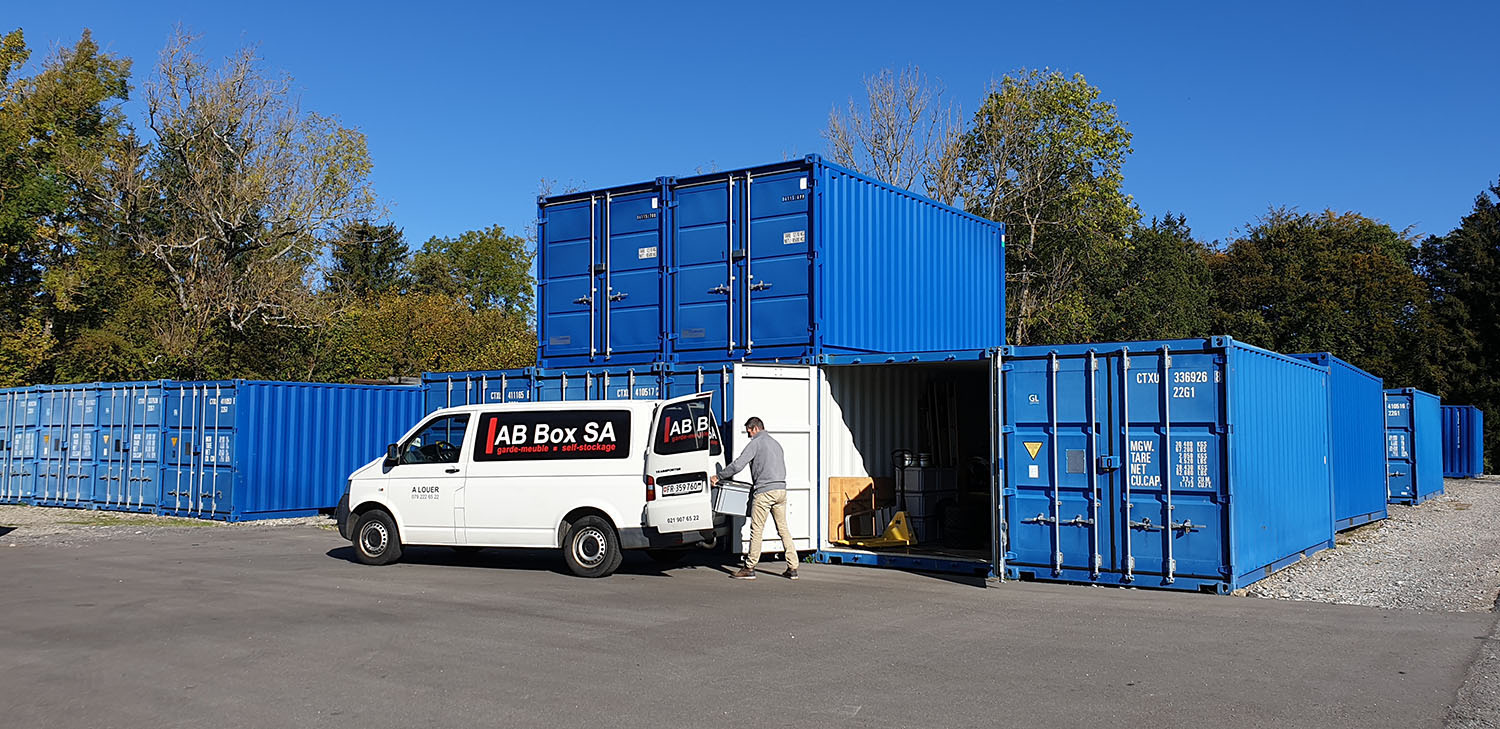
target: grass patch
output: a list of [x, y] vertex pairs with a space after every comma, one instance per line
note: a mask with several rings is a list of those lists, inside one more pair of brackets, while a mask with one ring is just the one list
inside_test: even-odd
[[214, 522], [207, 520], [192, 519], [173, 517], [143, 517], [117, 516], [100, 514], [93, 516], [87, 516], [80, 518], [60, 521], [61, 524], [89, 526], [155, 527], [196, 527], [213, 526]]

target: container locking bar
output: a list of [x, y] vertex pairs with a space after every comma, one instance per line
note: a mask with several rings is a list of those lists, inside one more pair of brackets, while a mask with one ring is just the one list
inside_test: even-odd
[[1062, 505], [1058, 472], [1059, 464], [1058, 460], [1059, 446], [1058, 439], [1057, 408], [1058, 374], [1060, 368], [1056, 352], [1049, 352], [1048, 364], [1049, 392], [1048, 410], [1050, 461], [1048, 468], [1051, 496], [1051, 508], [1054, 515], [1051, 521], [1053, 528], [1053, 575], [1061, 574], [1063, 567], [1063, 555], [1061, 545], [1061, 513]]
[[[1171, 358], [1168, 345], [1163, 345], [1161, 349], [1161, 378], [1160, 389], [1162, 397], [1163, 432], [1163, 449], [1159, 457], [1161, 461], [1164, 502], [1164, 521], [1170, 525], [1175, 506], [1172, 501], [1172, 474], [1173, 465], [1171, 456], [1173, 452], [1171, 437], [1171, 377]], [[1165, 583], [1170, 584], [1175, 582], [1175, 566], [1173, 534], [1169, 533], [1165, 535], [1164, 559]]]
[[[1129, 376], [1130, 360], [1128, 348], [1121, 347], [1121, 417], [1122, 453], [1130, 454], [1129, 384]], [[1127, 534], [1123, 540], [1124, 562], [1123, 580], [1128, 583], [1134, 580], [1133, 572], [1135, 564], [1130, 538]], [[1136, 523], [1130, 521], [1130, 513], [1132, 509], [1130, 480], [1128, 475], [1122, 474], [1122, 487], [1124, 516], [1129, 527], [1137, 527]], [[1150, 520], [1146, 519], [1144, 523], [1149, 526]]]

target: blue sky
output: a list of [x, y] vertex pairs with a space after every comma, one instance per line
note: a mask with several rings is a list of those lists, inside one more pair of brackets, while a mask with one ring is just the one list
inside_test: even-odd
[[36, 59], [89, 27], [108, 50], [134, 58], [139, 86], [177, 22], [203, 37], [205, 52], [219, 57], [244, 44], [257, 44], [268, 65], [295, 77], [304, 108], [335, 116], [368, 134], [377, 190], [412, 243], [498, 223], [519, 233], [532, 218], [540, 179], [589, 188], [620, 184], [708, 167], [732, 168], [825, 150], [821, 135], [830, 107], [862, 92], [862, 76], [914, 63], [947, 86], [950, 97], [972, 111], [989, 80], [1024, 66], [1083, 73], [1119, 110], [1135, 137], [1125, 185], [1147, 218], [1169, 210], [1184, 213], [1200, 239], [1225, 239], [1273, 205], [1356, 211], [1420, 233], [1446, 233], [1469, 210], [1476, 194], [1500, 177], [1500, 96], [1495, 93], [1493, 29], [1500, 25], [1500, 6], [1493, 3], [940, 3], [587, 3], [85, 2], [12, 5], [0, 24], [24, 29]]

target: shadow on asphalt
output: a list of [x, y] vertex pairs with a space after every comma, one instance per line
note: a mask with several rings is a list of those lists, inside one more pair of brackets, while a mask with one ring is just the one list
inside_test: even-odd
[[8, 534], [16, 529], [16, 527], [4, 526], [0, 526], [0, 538]]
[[[470, 568], [523, 570], [572, 575], [564, 563], [562, 552], [556, 549], [474, 548], [459, 550], [448, 547], [429, 547], [416, 546], [403, 548], [400, 563]], [[718, 569], [726, 575], [739, 568], [738, 561], [726, 561], [726, 555], [705, 550], [688, 552], [679, 562], [668, 564], [659, 563], [639, 550], [627, 550], [617, 573], [651, 577], [672, 577], [671, 573], [677, 570], [699, 568]], [[332, 558], [359, 564], [352, 545], [330, 549], [326, 554]]]

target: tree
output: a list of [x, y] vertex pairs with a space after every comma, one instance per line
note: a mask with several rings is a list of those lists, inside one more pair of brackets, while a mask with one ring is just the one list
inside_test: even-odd
[[958, 110], [944, 102], [942, 86], [924, 77], [915, 65], [897, 71], [886, 69], [864, 79], [866, 96], [862, 107], [851, 96], [846, 112], [832, 109], [823, 136], [828, 141], [832, 158], [838, 163], [900, 188], [914, 189], [920, 181], [928, 197], [953, 205], [959, 193], [958, 179], [960, 123]]
[[1134, 225], [1120, 257], [1113, 260], [1107, 271], [1091, 288], [1098, 291], [1102, 309], [1098, 335], [1102, 340], [1121, 341], [1202, 337], [1211, 334], [1212, 322], [1213, 285], [1207, 262], [1208, 249], [1193, 238], [1185, 216], [1168, 213], [1165, 217], [1152, 220], [1149, 226]]
[[88, 328], [132, 281], [111, 275], [86, 276], [104, 261], [116, 260], [106, 179], [121, 157], [136, 145], [121, 105], [128, 97], [131, 62], [101, 51], [86, 29], [76, 44], [51, 54], [34, 77], [16, 76], [29, 57], [22, 32], [17, 29], [0, 40], [0, 333], [9, 347], [24, 347], [27, 352], [1, 356], [0, 379], [11, 383], [45, 381], [54, 375], [50, 354], [76, 330]]
[[331, 246], [332, 265], [328, 273], [328, 285], [333, 292], [359, 297], [384, 293], [398, 289], [403, 279], [408, 252], [402, 231], [393, 224], [378, 225], [367, 220], [360, 220], [349, 223], [340, 229]]
[[521, 316], [494, 309], [472, 310], [464, 301], [440, 294], [388, 294], [363, 301], [350, 308], [328, 332], [321, 359], [308, 374], [313, 380], [344, 381], [360, 378], [382, 379], [393, 376], [415, 376], [423, 372], [522, 367], [535, 365], [536, 335]]
[[496, 225], [484, 229], [466, 232], [454, 238], [434, 237], [428, 240], [412, 258], [410, 269], [412, 291], [460, 298], [473, 310], [493, 309], [529, 320], [533, 313], [534, 279], [531, 273], [534, 250], [526, 238], [507, 234], [503, 227]]
[[314, 328], [332, 314], [307, 286], [322, 246], [346, 224], [374, 213], [375, 201], [368, 179], [371, 166], [364, 135], [325, 116], [301, 112], [290, 93], [290, 78], [267, 76], [251, 49], [241, 50], [216, 70], [205, 65], [193, 48], [194, 38], [179, 32], [165, 49], [146, 94], [149, 123], [157, 139], [149, 153], [125, 168], [119, 208], [126, 238], [159, 266], [177, 310], [163, 325], [162, 342], [190, 376], [207, 373], [212, 339], [227, 343], [218, 356], [232, 361], [235, 341], [252, 339], [256, 326]]
[[1013, 344], [1025, 344], [1040, 340], [1077, 341], [1089, 338], [1098, 325], [1082, 283], [1119, 252], [1127, 230], [1140, 216], [1122, 190], [1124, 161], [1131, 151], [1131, 135], [1117, 115], [1114, 104], [1100, 99], [1100, 92], [1077, 73], [1069, 78], [1058, 72], [1026, 70], [994, 82], [961, 141], [962, 197], [969, 212], [1007, 224], [1008, 315]]
[[1287, 209], [1273, 209], [1209, 262], [1217, 295], [1216, 329], [1254, 344], [1281, 352], [1329, 351], [1366, 370], [1395, 382], [1413, 382], [1412, 366], [1408, 354], [1426, 334], [1424, 322], [1428, 290], [1408, 262], [1414, 251], [1410, 236], [1359, 214], [1328, 211], [1316, 216]]
[[[1421, 274], [1432, 290], [1433, 329], [1445, 338], [1435, 347], [1429, 338], [1422, 340], [1428, 346], [1420, 355], [1431, 379], [1425, 383], [1447, 401], [1457, 404], [1472, 404], [1491, 414], [1486, 423], [1486, 440], [1489, 445], [1500, 443], [1500, 180], [1476, 197], [1471, 213], [1463, 218], [1459, 226], [1445, 236], [1430, 238], [1421, 245], [1417, 258]], [[1494, 448], [1486, 448], [1486, 454], [1495, 453]]]

